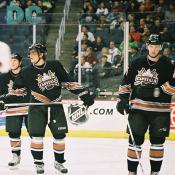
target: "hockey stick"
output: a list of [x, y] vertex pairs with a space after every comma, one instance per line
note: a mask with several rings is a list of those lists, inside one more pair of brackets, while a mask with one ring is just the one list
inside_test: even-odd
[[134, 138], [130, 124], [128, 118], [128, 113], [127, 115], [126, 111], [124, 111], [124, 115], [126, 116], [127, 120], [127, 124], [131, 138], [131, 139], [133, 143], [134, 149], [136, 150], [134, 150], [136, 154], [137, 158], [139, 162], [139, 165], [143, 174], [144, 175], [145, 175], [141, 161], [139, 154], [137, 150], [137, 148]]
[[[71, 101], [67, 101], [69, 102], [55, 102], [41, 103], [18, 103], [4, 104], [5, 107], [14, 107], [29, 106], [44, 106], [53, 105], [68, 104], [72, 104]], [[77, 101], [77, 103], [74, 104], [77, 104], [79, 102], [81, 102], [81, 101]]]

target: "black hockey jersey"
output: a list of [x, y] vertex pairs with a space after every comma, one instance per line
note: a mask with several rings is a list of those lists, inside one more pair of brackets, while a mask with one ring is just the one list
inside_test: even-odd
[[[2, 74], [0, 76], [0, 100], [4, 102], [5, 103], [24, 103], [29, 101], [29, 93], [27, 93], [26, 89], [25, 89], [21, 86], [16, 86], [15, 88], [15, 83], [18, 78], [19, 78], [20, 74], [13, 74], [10, 70], [8, 73]], [[20, 115], [27, 114], [28, 107], [10, 107], [14, 109], [8, 109], [6, 112], [6, 116], [11, 115]], [[11, 93], [13, 90], [13, 96], [12, 93]], [[10, 92], [11, 94], [9, 94]]]
[[56, 102], [61, 101], [61, 92], [62, 86], [63, 86], [75, 94], [79, 94], [80, 95], [85, 93], [83, 92], [86, 92], [84, 88], [76, 82], [72, 82], [70, 78], [60, 62], [55, 60], [51, 61], [46, 61], [46, 62], [43, 66], [39, 67], [39, 66], [30, 65], [24, 68], [21, 73], [21, 82], [17, 82], [22, 84], [20, 86], [24, 86], [31, 91], [31, 102], [45, 102], [43, 103], [52, 102]]
[[[147, 57], [141, 57], [134, 61], [133, 61], [127, 72], [125, 74], [121, 85], [119, 88], [119, 96], [121, 97], [130, 99], [130, 105], [131, 109], [136, 110], [154, 111], [157, 112], [169, 112], [170, 108], [171, 96], [175, 94], [175, 88], [173, 80], [174, 69], [173, 66], [169, 60], [165, 57], [159, 57], [161, 58], [157, 62], [153, 62], [147, 59]], [[153, 97], [155, 96], [144, 98], [138, 97], [136, 93], [135, 94], [135, 89], [142, 84], [148, 85], [152, 85], [159, 88], [162, 94], [158, 97]]]

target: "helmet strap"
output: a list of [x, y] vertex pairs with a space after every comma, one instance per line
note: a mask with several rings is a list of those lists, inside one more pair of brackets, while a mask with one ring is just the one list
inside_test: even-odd
[[159, 55], [160, 51], [156, 56], [151, 56], [148, 52], [149, 57], [154, 58], [155, 58]]
[[37, 50], [38, 55], [38, 59], [39, 58], [36, 63], [33, 64], [36, 65], [41, 59], [40, 54], [42, 54], [38, 51]]

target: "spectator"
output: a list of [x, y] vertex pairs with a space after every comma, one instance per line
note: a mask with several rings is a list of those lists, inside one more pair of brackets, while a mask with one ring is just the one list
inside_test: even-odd
[[110, 72], [111, 74], [111, 70], [112, 66], [111, 63], [107, 61], [107, 56], [105, 55], [103, 55], [100, 60], [98, 64], [97, 63], [96, 67], [98, 70], [98, 75], [101, 79], [102, 78], [110, 77], [111, 76]]
[[144, 32], [144, 28], [146, 25], [145, 19], [143, 18], [142, 17], [139, 21], [138, 32], [140, 32], [142, 34]]
[[88, 34], [88, 40], [90, 40], [92, 42], [96, 41], [95, 40], [93, 33], [89, 32], [89, 29], [87, 25], [83, 25], [85, 26], [82, 26], [82, 30], [80, 34], [77, 35], [76, 41], [78, 42], [80, 38], [82, 40], [83, 39], [83, 35], [86, 34]]
[[120, 61], [121, 57], [121, 52], [120, 51], [116, 46], [114, 41], [110, 41], [109, 46], [109, 52], [111, 55], [111, 59], [110, 63], [113, 65], [115, 65]]
[[108, 8], [106, 8], [104, 2], [103, 1], [99, 3], [99, 7], [97, 8], [96, 13], [98, 16], [102, 15], [106, 15], [104, 16], [108, 15]]
[[[87, 42], [86, 41], [82, 41], [84, 42], [81, 42], [81, 50], [80, 55], [84, 55], [86, 53], [88, 46]], [[77, 52], [78, 54], [78, 49]]]
[[52, 7], [52, 2], [51, 4], [50, 0], [43, 0], [43, 6], [47, 8], [49, 10], [51, 10], [53, 6]]
[[84, 3], [82, 11], [82, 13], [87, 13], [88, 10], [92, 8], [94, 9], [94, 7], [91, 1], [90, 0], [86, 0]]
[[99, 16], [99, 19], [97, 23], [96, 29], [97, 31], [100, 30], [100, 31], [105, 29], [109, 30], [109, 25], [106, 20], [106, 16], [103, 14]]
[[35, 2], [34, 4], [32, 0], [27, 0], [24, 6], [24, 9], [28, 8], [29, 6], [36, 5]]
[[130, 63], [140, 57], [139, 50], [137, 43], [132, 43], [130, 46], [129, 59], [129, 64], [132, 64]]
[[143, 3], [141, 3], [139, 7], [138, 13], [137, 13], [135, 17], [138, 21], [139, 20], [142, 18], [146, 18], [147, 14], [145, 8], [145, 4]]
[[130, 31], [129, 35], [130, 34], [134, 41], [138, 42], [138, 44], [141, 40], [141, 33], [137, 31], [136, 30], [135, 26], [130, 26], [129, 33]]
[[170, 3], [168, 7], [168, 9], [165, 13], [165, 20], [168, 21], [175, 21], [175, 5], [172, 3]]
[[107, 61], [110, 62], [111, 62], [111, 54], [109, 52], [109, 48], [107, 47], [103, 47], [101, 51], [97, 56], [97, 60], [99, 61], [103, 55], [106, 55], [107, 57]]
[[20, 7], [23, 8], [23, 7], [20, 0], [14, 0], [10, 2], [10, 5], [15, 5]]
[[153, 0], [145, 0], [144, 3], [144, 7], [145, 5], [144, 10], [147, 12], [152, 12], [154, 9], [154, 5], [152, 1]]
[[98, 19], [97, 15], [95, 13], [93, 6], [88, 6], [88, 8], [86, 12], [87, 13], [84, 13], [82, 14], [80, 19], [81, 23], [88, 24], [94, 24]]
[[165, 14], [162, 7], [158, 7], [155, 12], [156, 12], [155, 16], [156, 14], [156, 18], [160, 18], [161, 21], [164, 20], [164, 14]]
[[100, 51], [101, 53], [102, 48], [106, 46], [106, 44], [104, 42], [102, 37], [101, 36], [97, 36], [95, 39], [94, 46], [93, 45], [93, 50], [97, 55]]
[[158, 4], [157, 2], [154, 6], [154, 11], [158, 11], [158, 10], [160, 7], [164, 14], [166, 10], [167, 12], [168, 7], [166, 3], [165, 4], [165, 0], [158, 0]]
[[[81, 81], [84, 83], [88, 81], [87, 80], [89, 79], [88, 75], [89, 77], [92, 72], [92, 65], [88, 62], [86, 60], [85, 56], [81, 56], [80, 60], [81, 68], [81, 79], [82, 77]], [[78, 72], [79, 64], [77, 63], [74, 70], [74, 78], [77, 82], [78, 80]]]
[[[88, 34], [86, 33], [85, 32], [81, 41], [81, 45], [82, 43], [86, 43], [87, 47], [93, 47], [93, 41], [92, 43], [89, 39], [88, 41]], [[78, 52], [78, 44], [76, 41], [76, 45], [74, 49], [74, 50]]]
[[42, 10], [42, 12], [46, 13], [50, 10], [47, 8], [48, 7], [43, 5], [43, 1], [42, 0], [38, 0], [37, 2], [37, 6], [41, 8]]
[[[129, 47], [128, 49], [129, 53], [131, 49], [131, 45], [133, 45], [133, 43], [136, 43], [133, 39], [131, 35], [129, 35], [129, 40], [128, 47]], [[124, 41], [122, 41], [119, 47], [119, 48], [122, 53], [122, 57], [124, 54]]]
[[160, 19], [158, 18], [157, 17], [154, 21], [154, 23], [151, 27], [150, 29], [151, 33], [159, 34], [163, 31], [163, 27], [164, 27], [161, 23]]
[[165, 42], [167, 42], [172, 43], [173, 41], [173, 39], [168, 27], [165, 26], [162, 31], [161, 33], [160, 31], [160, 36], [162, 41]]
[[88, 47], [84, 54], [85, 58], [85, 59], [88, 63], [92, 65], [96, 64], [97, 60], [96, 61], [96, 57], [94, 53], [92, 48], [90, 47]]
[[171, 52], [170, 48], [168, 47], [164, 47], [162, 51], [162, 55], [166, 57], [171, 61], [174, 66], [175, 64], [175, 60], [174, 56]]
[[127, 17], [128, 20], [131, 26], [132, 23], [133, 25], [137, 25], [137, 20], [135, 19], [135, 15], [130, 13], [129, 13]]
[[143, 30], [143, 33], [141, 35], [142, 39], [141, 37], [141, 43], [144, 44], [148, 39], [150, 35], [150, 28], [149, 30], [148, 26], [145, 26]]

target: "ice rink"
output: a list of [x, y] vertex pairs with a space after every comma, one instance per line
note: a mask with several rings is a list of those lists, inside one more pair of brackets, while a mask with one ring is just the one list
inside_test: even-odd
[[[69, 171], [68, 175], [127, 175], [126, 157], [127, 147], [127, 139], [121, 139], [83, 138], [78, 138], [68, 137], [66, 140], [66, 152], [65, 156], [67, 160], [65, 164]], [[0, 162], [0, 175], [31, 175], [35, 174], [35, 168], [34, 170], [33, 160], [30, 153], [30, 139], [27, 137], [22, 137], [22, 158], [20, 166], [17, 170], [8, 170], [8, 162], [11, 158], [10, 150], [9, 141], [7, 137], [0, 137], [0, 149], [1, 153]], [[167, 141], [165, 145], [165, 157], [160, 175], [175, 175], [175, 141]], [[45, 175], [54, 175], [53, 162], [52, 142], [52, 138], [48, 137], [44, 141], [44, 148]], [[149, 159], [148, 155], [149, 147], [149, 143], [150, 142], [146, 141], [143, 146], [142, 162], [144, 170], [146, 175], [149, 175]], [[140, 168], [138, 174], [138, 175], [142, 175]]]

